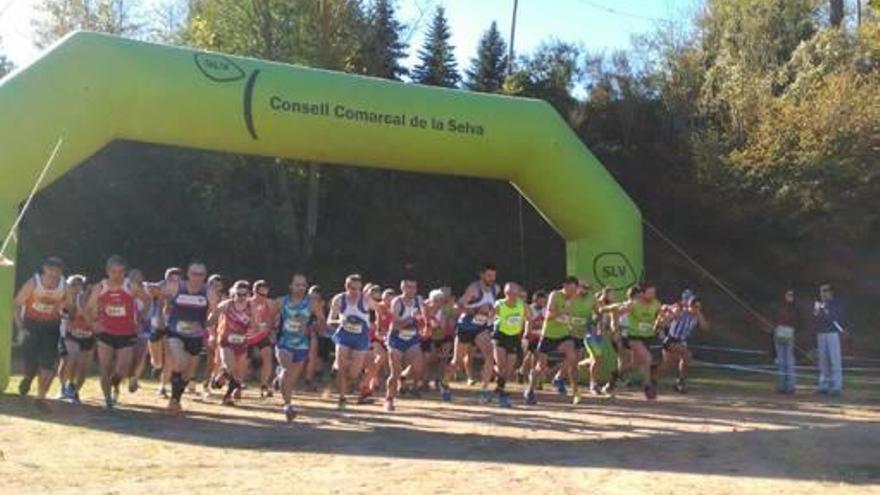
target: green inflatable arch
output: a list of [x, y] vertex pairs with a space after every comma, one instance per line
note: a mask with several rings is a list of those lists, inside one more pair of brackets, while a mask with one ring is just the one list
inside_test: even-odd
[[[550, 105], [540, 101], [421, 86], [127, 40], [93, 33], [72, 33], [34, 63], [0, 80], [0, 235], [7, 233], [60, 137], [65, 139], [41, 186], [53, 182], [116, 138], [177, 146], [417, 172], [470, 176], [510, 181], [567, 241], [567, 271], [619, 289], [635, 283], [642, 270], [642, 232], [640, 211]], [[0, 275], [0, 329], [0, 391], [5, 390], [10, 374], [11, 312], [15, 275], [15, 266], [1, 266]], [[11, 245], [5, 256], [15, 260], [15, 245]]]

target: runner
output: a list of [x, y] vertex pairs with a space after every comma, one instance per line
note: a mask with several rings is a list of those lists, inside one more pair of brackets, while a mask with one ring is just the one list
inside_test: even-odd
[[148, 304], [150, 298], [143, 288], [132, 284], [126, 276], [127, 263], [122, 257], [115, 255], [109, 258], [106, 264], [106, 277], [90, 294], [87, 305], [87, 313], [90, 325], [94, 328], [97, 338], [98, 361], [100, 370], [100, 381], [106, 408], [112, 410], [118, 399], [119, 385], [122, 379], [130, 374], [134, 357], [134, 349], [137, 343], [138, 324], [137, 319], [137, 298]]
[[45, 398], [55, 374], [59, 350], [61, 311], [67, 297], [66, 283], [63, 277], [63, 262], [59, 257], [49, 257], [42, 263], [40, 271], [28, 280], [16, 295], [14, 317], [22, 344], [22, 350], [25, 368], [23, 377], [19, 385], [19, 392], [23, 397], [29, 393], [33, 379], [38, 376], [38, 387], [35, 405], [42, 411], [49, 411]]
[[532, 303], [530, 306], [530, 313], [531, 317], [526, 321], [526, 328], [522, 344], [524, 352], [522, 363], [517, 372], [521, 382], [525, 382], [526, 378], [534, 367], [536, 363], [536, 353], [546, 315], [547, 295], [546, 291], [538, 290], [532, 296]]
[[589, 282], [579, 279], [577, 289], [577, 296], [571, 301], [570, 330], [575, 350], [575, 360], [573, 364], [566, 361], [554, 383], [560, 394], [564, 395], [565, 388], [562, 375], [567, 375], [572, 391], [572, 403], [576, 405], [580, 403], [582, 399], [579, 392], [578, 367], [581, 362], [585, 360], [588, 335], [594, 331], [593, 326], [594, 314], [597, 310], [595, 297], [590, 291]]
[[[313, 317], [309, 322], [309, 331], [318, 338], [311, 340], [309, 356], [306, 367], [306, 386], [313, 391], [317, 391], [317, 386], [314, 381], [316, 373], [325, 368], [329, 368], [331, 363], [335, 345], [332, 339], [332, 331], [326, 321], [326, 317], [322, 322]], [[320, 286], [314, 285], [309, 288], [308, 295], [318, 309], [321, 314], [326, 316], [327, 312], [327, 303], [322, 294]]]
[[295, 409], [291, 402], [294, 387], [303, 369], [309, 354], [312, 340], [318, 338], [309, 331], [308, 324], [312, 318], [323, 324], [324, 316], [319, 307], [307, 294], [308, 283], [306, 277], [301, 274], [294, 274], [291, 279], [289, 293], [275, 301], [276, 307], [280, 308], [280, 322], [276, 347], [276, 356], [280, 365], [280, 386], [283, 403], [283, 411], [288, 422], [292, 422], [297, 414]]
[[376, 308], [371, 325], [371, 353], [368, 357], [367, 368], [365, 374], [365, 378], [370, 396], [380, 387], [380, 378], [382, 371], [388, 366], [388, 358], [386, 341], [392, 323], [391, 305], [397, 293], [392, 289], [386, 289], [380, 293], [379, 303]]
[[[141, 299], [136, 299], [136, 303], [137, 341], [134, 350], [134, 354], [132, 362], [132, 367], [128, 376], [129, 382], [128, 389], [130, 393], [136, 393], [139, 388], [139, 379], [142, 375], [146, 364], [148, 353], [148, 344], [151, 333], [151, 311], [154, 299], [150, 296], [147, 302]], [[146, 289], [144, 283], [144, 276], [142, 271], [138, 269], [131, 269], [129, 273], [129, 280], [133, 288], [137, 287], [146, 294]]]
[[175, 266], [166, 270], [162, 281], [149, 285], [148, 289], [152, 300], [149, 311], [150, 327], [150, 336], [148, 340], [148, 349], [154, 377], [159, 377], [158, 394], [164, 398], [168, 398], [168, 388], [173, 370], [167, 340], [167, 324], [166, 303], [161, 294], [167, 284], [178, 284], [183, 271]]
[[[548, 299], [547, 314], [543, 325], [541, 337], [537, 349], [537, 362], [529, 377], [528, 387], [524, 393], [524, 399], [527, 404], [536, 404], [537, 400], [534, 393], [537, 383], [543, 379], [548, 367], [548, 354], [559, 351], [563, 356], [562, 369], [566, 370], [570, 376], [577, 374], [573, 371], [577, 362], [574, 342], [571, 337], [571, 320], [574, 302], [578, 297], [580, 282], [576, 277], [570, 276], [563, 281], [562, 288], [551, 292]], [[562, 395], [566, 395], [564, 382], [554, 381], [558, 391]], [[576, 388], [576, 375], [573, 381]]]
[[[218, 382], [219, 377], [222, 372], [222, 357], [219, 349], [216, 324], [214, 325], [208, 325], [207, 331], [206, 352], [206, 365], [205, 380], [202, 385], [203, 393], [203, 397], [206, 398], [210, 395], [210, 390], [212, 385]], [[218, 303], [229, 298], [228, 293], [225, 289], [223, 276], [215, 273], [209, 276], [207, 280], [208, 288], [209, 292]]]
[[436, 389], [441, 391], [441, 396], [446, 400], [451, 400], [451, 396], [446, 397], [448, 388], [444, 382], [445, 366], [451, 360], [455, 330], [455, 315], [454, 300], [451, 296], [451, 289], [446, 287], [430, 291], [428, 300], [425, 304], [425, 312], [428, 318], [428, 339], [424, 340], [422, 349], [425, 356], [425, 371], [424, 375], [426, 380], [433, 378]]
[[390, 412], [395, 410], [394, 401], [399, 392], [402, 370], [405, 363], [410, 367], [409, 378], [413, 382], [412, 395], [420, 396], [417, 385], [423, 373], [424, 359], [420, 343], [420, 334], [424, 333], [426, 321], [425, 314], [425, 304], [421, 297], [417, 295], [418, 286], [416, 281], [411, 279], [405, 279], [400, 282], [401, 294], [393, 299], [391, 305], [392, 322], [387, 338], [389, 373], [386, 385], [386, 393], [385, 410]]
[[251, 299], [254, 318], [251, 329], [252, 333], [248, 336], [248, 343], [249, 353], [257, 358], [260, 363], [260, 379], [261, 397], [273, 397], [273, 390], [271, 384], [274, 362], [273, 351], [276, 336], [273, 330], [278, 327], [278, 314], [275, 306], [269, 298], [270, 290], [269, 284], [264, 280], [257, 280], [253, 286], [253, 295]]
[[61, 397], [69, 400], [76, 404], [80, 403], [79, 391], [84, 383], [87, 373], [90, 359], [95, 347], [95, 338], [86, 318], [86, 303], [89, 291], [86, 286], [86, 278], [82, 275], [73, 275], [67, 278], [68, 296], [63, 312], [61, 328], [62, 334], [62, 344], [67, 352], [59, 367], [59, 376], [62, 386]]
[[[344, 286], [345, 291], [334, 296], [331, 302], [328, 320], [328, 324], [334, 327], [333, 340], [336, 345], [335, 367], [337, 372], [338, 400], [338, 409], [344, 409], [346, 405], [346, 395], [349, 391], [350, 383], [361, 377], [369, 345], [369, 311], [377, 306], [373, 300], [362, 293], [363, 282], [360, 275], [353, 274], [346, 277]], [[360, 396], [365, 394], [366, 383], [363, 384]]]
[[531, 316], [528, 308], [520, 297], [521, 291], [517, 284], [507, 283], [504, 288], [505, 297], [495, 303], [495, 313], [494, 330], [492, 336], [494, 351], [494, 367], [497, 383], [496, 391], [500, 406], [507, 408], [511, 407], [509, 396], [505, 389], [506, 382], [512, 378], [516, 367], [516, 356], [517, 350], [521, 345], [521, 340], [525, 323]]
[[595, 295], [597, 311], [593, 315], [593, 320], [589, 327], [589, 331], [585, 338], [585, 342], [589, 357], [589, 371], [590, 379], [589, 392], [594, 395], [601, 395], [605, 392], [598, 385], [598, 377], [603, 365], [603, 350], [605, 346], [605, 341], [606, 335], [611, 335], [612, 320], [613, 316], [610, 314], [600, 314], [598, 308], [612, 304], [613, 300], [612, 296], [612, 292], [609, 288], [605, 288]]
[[[613, 395], [619, 381], [621, 381], [625, 386], [629, 386], [628, 370], [632, 369], [633, 356], [628, 344], [624, 345], [624, 336], [629, 326], [629, 317], [627, 313], [614, 310], [615, 306], [612, 301], [612, 304], [601, 307], [599, 311], [600, 318], [609, 317], [611, 328], [611, 341], [617, 355], [617, 367], [611, 374], [609, 381], [602, 388], [603, 394]], [[626, 301], [632, 301], [637, 298], [641, 290], [637, 285], [628, 289], [626, 295]]]
[[631, 289], [632, 298], [622, 303], [605, 306], [601, 312], [610, 311], [618, 317], [623, 314], [628, 316], [627, 324], [622, 329], [622, 346], [632, 351], [632, 367], [641, 372], [645, 397], [651, 400], [656, 399], [657, 391], [651, 371], [652, 365], [652, 358], [649, 346], [654, 340], [659, 326], [660, 313], [662, 306], [656, 298], [656, 288], [649, 284], [641, 287]]
[[203, 349], [208, 314], [215, 310], [218, 303], [216, 295], [208, 291], [206, 284], [207, 270], [205, 264], [200, 262], [192, 262], [187, 269], [186, 280], [175, 283], [166, 283], [162, 294], [168, 304], [168, 345], [172, 359], [173, 371], [171, 378], [172, 392], [168, 404], [168, 409], [172, 414], [181, 412], [181, 398], [192, 375], [193, 361], [197, 361]]
[[496, 283], [497, 270], [493, 264], [485, 264], [480, 274], [481, 279], [470, 284], [458, 302], [458, 308], [460, 315], [457, 325], [457, 331], [454, 354], [452, 364], [454, 369], [463, 365], [468, 378], [468, 385], [472, 385], [474, 381], [471, 374], [471, 362], [474, 344], [478, 348], [483, 358], [483, 365], [481, 375], [481, 382], [480, 402], [485, 404], [491, 401], [492, 396], [488, 389], [493, 372], [493, 366], [491, 334], [494, 306], [501, 289]]
[[662, 325], [668, 323], [669, 327], [668, 333], [663, 340], [662, 360], [657, 372], [656, 380], [658, 383], [664, 373], [673, 367], [677, 367], [678, 374], [675, 386], [675, 390], [680, 393], [687, 393], [687, 376], [690, 353], [687, 347], [687, 340], [694, 330], [699, 328], [704, 330], [708, 329], [708, 322], [703, 313], [701, 301], [694, 295], [688, 291], [684, 295], [680, 303], [673, 306], [663, 317]]
[[223, 405], [235, 406], [234, 395], [240, 388], [246, 377], [248, 366], [248, 346], [247, 339], [253, 322], [254, 310], [253, 302], [249, 297], [249, 282], [240, 279], [234, 283], [231, 289], [232, 298], [228, 298], [219, 303], [209, 316], [208, 325], [217, 328], [216, 342], [221, 359], [220, 382], [227, 384], [227, 390], [222, 400]]

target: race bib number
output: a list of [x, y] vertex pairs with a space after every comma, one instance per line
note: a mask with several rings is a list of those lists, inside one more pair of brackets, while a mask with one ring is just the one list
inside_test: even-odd
[[176, 332], [182, 335], [190, 335], [197, 336], [202, 333], [202, 326], [194, 322], [189, 322], [181, 321], [176, 324]]
[[241, 334], [230, 334], [227, 338], [228, 342], [233, 345], [240, 345], [245, 343], [246, 341], [246, 336]]
[[105, 307], [105, 314], [110, 317], [120, 318], [121, 317], [126, 317], [127, 313], [126, 307], [122, 305], [109, 305]]
[[513, 315], [514, 316], [509, 316], [506, 320], [507, 325], [514, 327], [519, 327], [522, 323], [523, 319], [521, 316]]
[[363, 324], [358, 321], [354, 321], [346, 320], [342, 325], [342, 329], [350, 333], [359, 334], [363, 332]]
[[56, 307], [54, 305], [46, 303], [39, 301], [34, 301], [32, 305], [33, 310], [39, 313], [46, 314], [50, 314], [54, 312]]
[[403, 329], [398, 332], [398, 336], [403, 340], [411, 340], [416, 337], [417, 333], [417, 330], [413, 329]]
[[290, 333], [301, 333], [303, 330], [305, 325], [302, 321], [295, 319], [290, 319], [285, 321], [284, 326], [284, 331]]
[[93, 333], [92, 331], [76, 328], [75, 327], [71, 329], [70, 333], [73, 337], [83, 339], [92, 337]]
[[653, 325], [650, 323], [644, 322], [640, 322], [638, 325], [639, 330], [642, 332], [649, 332], [653, 331]]
[[482, 314], [475, 314], [471, 322], [475, 325], [487, 325], [488, 323], [488, 318], [486, 315]]
[[585, 326], [587, 322], [587, 318], [577, 317], [573, 317], [569, 320], [573, 326]]
[[160, 322], [160, 317], [157, 315], [151, 317], [150, 322], [151, 327], [156, 329], [160, 328], [161, 320]]
[[566, 315], [560, 315], [555, 318], [558, 323], [567, 324], [569, 324], [571, 321], [570, 317]]

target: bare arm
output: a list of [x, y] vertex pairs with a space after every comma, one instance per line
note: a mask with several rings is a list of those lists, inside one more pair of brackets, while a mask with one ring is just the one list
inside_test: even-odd
[[344, 297], [344, 295], [337, 295], [331, 300], [331, 304], [329, 312], [329, 315], [327, 319], [327, 323], [331, 325], [337, 325], [341, 324], [340, 313], [340, 305], [341, 297]]
[[90, 326], [97, 332], [103, 332], [104, 330], [98, 319], [98, 311], [100, 290], [96, 288], [90, 292], [87, 302], [86, 309], [86, 319]]
[[477, 293], [477, 289], [475, 284], [471, 284], [462, 295], [457, 302], [456, 307], [457, 312], [459, 315], [466, 312], [474, 312], [467, 308], [468, 302], [472, 300], [476, 297]]
[[33, 279], [29, 279], [21, 288], [15, 298], [14, 303], [14, 322], [19, 331], [25, 330], [23, 322], [23, 312], [28, 300], [32, 295], [34, 288], [34, 284]]

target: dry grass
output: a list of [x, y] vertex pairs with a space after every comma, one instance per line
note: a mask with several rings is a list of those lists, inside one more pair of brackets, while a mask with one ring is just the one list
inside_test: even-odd
[[54, 402], [52, 414], [37, 414], [30, 402], [8, 394], [0, 397], [0, 491], [3, 495], [45, 493], [237, 493], [419, 493], [628, 493], [809, 494], [880, 493], [880, 410], [874, 407], [880, 394], [869, 390], [851, 391], [842, 403], [833, 403], [804, 394], [792, 399], [769, 393], [768, 385], [731, 376], [708, 375], [694, 381], [689, 396], [663, 395], [656, 403], [648, 403], [633, 393], [622, 393], [614, 400], [590, 399], [575, 408], [546, 393], [537, 407], [502, 410], [478, 405], [472, 391], [461, 391], [452, 405], [435, 400], [401, 400], [395, 414], [382, 413], [380, 405], [354, 407], [340, 415], [332, 402], [318, 394], [300, 395], [301, 418], [293, 425], [284, 424], [277, 398], [262, 400], [247, 396], [237, 409], [186, 399], [187, 415], [179, 419], [164, 415], [151, 383], [136, 395], [123, 394], [121, 407], [112, 413], [101, 410], [93, 380], [80, 407]]

